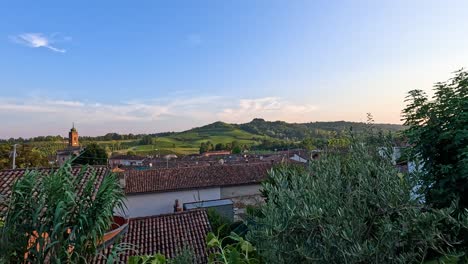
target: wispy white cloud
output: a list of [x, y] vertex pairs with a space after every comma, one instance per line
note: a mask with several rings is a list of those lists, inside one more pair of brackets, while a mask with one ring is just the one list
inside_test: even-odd
[[308, 104], [301, 104], [285, 100], [278, 97], [263, 97], [265, 98], [247, 99], [241, 99], [235, 107], [226, 108], [218, 115], [223, 121], [232, 122], [244, 122], [252, 119], [258, 117], [264, 118], [268, 120], [281, 120], [293, 122], [307, 122], [311, 120], [310, 114], [317, 110], [316, 106]]
[[[46, 48], [52, 51], [61, 53], [65, 53], [66, 51], [67, 50], [63, 49], [53, 46], [52, 44], [56, 42], [56, 34], [54, 34], [50, 37], [46, 37], [44, 34], [40, 33], [24, 33], [15, 36], [11, 36], [10, 39], [19, 44], [25, 45], [25, 46], [33, 48]], [[67, 41], [71, 40], [70, 36], [63, 39]]]
[[[87, 134], [100, 134], [112, 131], [124, 133], [143, 133], [163, 131], [173, 131], [182, 130], [220, 120], [227, 122], [247, 122], [256, 117], [264, 118], [268, 120], [281, 120], [297, 122], [302, 121], [310, 121], [309, 114], [315, 110], [315, 106], [297, 104], [275, 97], [235, 100], [231, 98], [216, 96], [201, 96], [190, 98], [178, 98], [159, 100], [149, 100], [141, 101], [135, 100], [119, 103], [110, 103], [55, 99], [37, 97], [19, 98], [0, 98], [0, 118], [7, 121], [9, 125], [0, 130], [0, 138], [15, 136], [29, 136], [49, 134], [55, 134], [63, 132], [63, 126], [67, 127], [72, 122], [77, 122], [82, 127], [86, 127]], [[35, 127], [35, 130], [30, 130], [29, 127]]]

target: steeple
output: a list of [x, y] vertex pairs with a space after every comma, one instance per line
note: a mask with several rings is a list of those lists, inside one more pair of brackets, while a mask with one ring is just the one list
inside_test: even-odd
[[69, 133], [69, 147], [78, 147], [79, 145], [78, 137], [78, 133], [74, 125], [74, 123], [73, 121], [72, 127]]

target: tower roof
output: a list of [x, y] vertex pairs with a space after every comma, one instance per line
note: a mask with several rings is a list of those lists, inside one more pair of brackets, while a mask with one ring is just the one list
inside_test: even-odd
[[72, 123], [72, 127], [70, 131], [71, 132], [77, 132], [76, 128], [74, 126], [74, 122]]

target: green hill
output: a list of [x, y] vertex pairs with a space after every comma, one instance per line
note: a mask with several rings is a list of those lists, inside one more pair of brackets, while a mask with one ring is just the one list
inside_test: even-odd
[[[210, 141], [214, 144], [221, 143], [225, 144], [237, 141], [242, 145], [255, 146], [261, 144], [262, 140], [266, 139], [271, 141], [284, 140], [297, 142], [307, 137], [320, 138], [329, 138], [341, 133], [351, 128], [357, 132], [363, 131], [366, 127], [365, 123], [341, 121], [330, 122], [290, 123], [282, 121], [276, 121], [272, 122], [257, 118], [248, 123], [240, 124], [230, 124], [222, 122], [217, 122], [185, 131], [163, 136], [155, 137], [155, 141], [153, 145], [142, 145], [134, 147], [133, 150], [141, 154], [146, 154], [156, 149], [160, 152], [164, 153], [187, 154], [197, 153], [202, 142]], [[404, 126], [393, 124], [375, 124], [374, 127], [381, 130], [395, 132], [404, 129]]]
[[[211, 124], [181, 132], [171, 132], [150, 134], [153, 144], [142, 144], [141, 138], [149, 136], [147, 135], [120, 135], [116, 133], [109, 133], [105, 136], [91, 137], [82, 137], [80, 140], [83, 146], [91, 142], [96, 142], [105, 148], [109, 152], [117, 152], [124, 153], [131, 151], [141, 155], [156, 154], [164, 154], [173, 153], [179, 155], [184, 155], [198, 153], [201, 142], [209, 141], [214, 144], [222, 143], [225, 144], [235, 141], [242, 145], [254, 146], [258, 149], [265, 145], [261, 145], [264, 140], [268, 140], [270, 144], [285, 143], [289, 144], [299, 142], [307, 137], [317, 138], [325, 140], [352, 128], [354, 131], [359, 132], [364, 130], [367, 125], [363, 123], [342, 121], [330, 122], [290, 123], [282, 121], [276, 121], [272, 122], [256, 118], [250, 122], [242, 124], [230, 124], [222, 122], [216, 122]], [[55, 151], [64, 143], [57, 144], [50, 141], [32, 141], [27, 144], [32, 144], [47, 155], [55, 155]], [[396, 132], [405, 128], [400, 125], [388, 124], [375, 124], [374, 127], [386, 131]]]
[[197, 153], [202, 142], [210, 141], [215, 144], [220, 143], [226, 144], [237, 140], [240, 144], [252, 146], [253, 145], [259, 144], [261, 139], [270, 137], [254, 134], [240, 129], [238, 125], [221, 122], [216, 122], [205, 126], [195, 128], [182, 132], [176, 133], [166, 136], [156, 137], [153, 145], [146, 145], [136, 146], [133, 150], [140, 153], [150, 151], [154, 149], [164, 150], [164, 153], [187, 154]]
[[[344, 121], [324, 122], [296, 123], [289, 123], [282, 121], [266, 121], [263, 119], [255, 118], [251, 122], [239, 125], [240, 128], [245, 131], [256, 134], [269, 136], [273, 138], [295, 140], [301, 140], [306, 137], [329, 137], [335, 134], [341, 133], [352, 128], [353, 131], [360, 132], [366, 128], [366, 123]], [[401, 125], [393, 124], [374, 124], [375, 128], [393, 132], [399, 131], [405, 128]]]

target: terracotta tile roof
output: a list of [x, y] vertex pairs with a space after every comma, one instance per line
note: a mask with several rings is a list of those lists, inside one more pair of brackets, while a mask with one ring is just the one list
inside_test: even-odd
[[[167, 258], [173, 258], [182, 248], [186, 247], [192, 250], [197, 259], [195, 263], [207, 263], [208, 254], [206, 251], [206, 235], [211, 229], [207, 215], [204, 210], [189, 211], [171, 214], [138, 218], [130, 219], [127, 233], [123, 235], [122, 242], [132, 244], [136, 250], [131, 250], [125, 251], [120, 256], [121, 263], [127, 263], [130, 256], [139, 255], [152, 255], [158, 253], [164, 254]], [[104, 256], [109, 256], [113, 246], [109, 246], [100, 253], [93, 262], [97, 264], [106, 263]]]
[[[10, 196], [12, 191], [12, 187], [16, 180], [24, 175], [28, 170], [26, 169], [16, 169], [14, 170], [0, 170], [0, 199], [8, 200]], [[87, 182], [93, 170], [96, 172], [95, 190], [97, 190], [101, 183], [103, 179], [109, 172], [109, 168], [105, 166], [91, 166], [93, 167], [88, 167], [82, 180], [83, 184], [79, 185], [83, 187], [86, 185], [83, 183]], [[49, 174], [52, 169], [50, 168], [39, 168], [30, 170], [37, 170], [45, 175]], [[82, 167], [73, 167], [72, 170], [73, 175], [76, 175], [82, 171]], [[7, 208], [0, 202], [0, 217], [5, 212]], [[78, 192], [81, 193], [82, 189]]]
[[153, 170], [135, 171], [129, 171], [125, 172], [125, 178], [126, 184], [125, 191], [127, 194], [151, 192], [173, 191], [178, 190], [200, 188], [223, 186], [241, 185], [261, 182], [262, 180], [266, 179], [268, 171], [272, 168], [272, 163], [257, 163], [255, 164], [219, 165], [206, 166], [182, 168], [174, 168]]
[[146, 159], [145, 158], [145, 157], [133, 155], [116, 155], [111, 157], [108, 159], [113, 160], [138, 160], [138, 161]]

